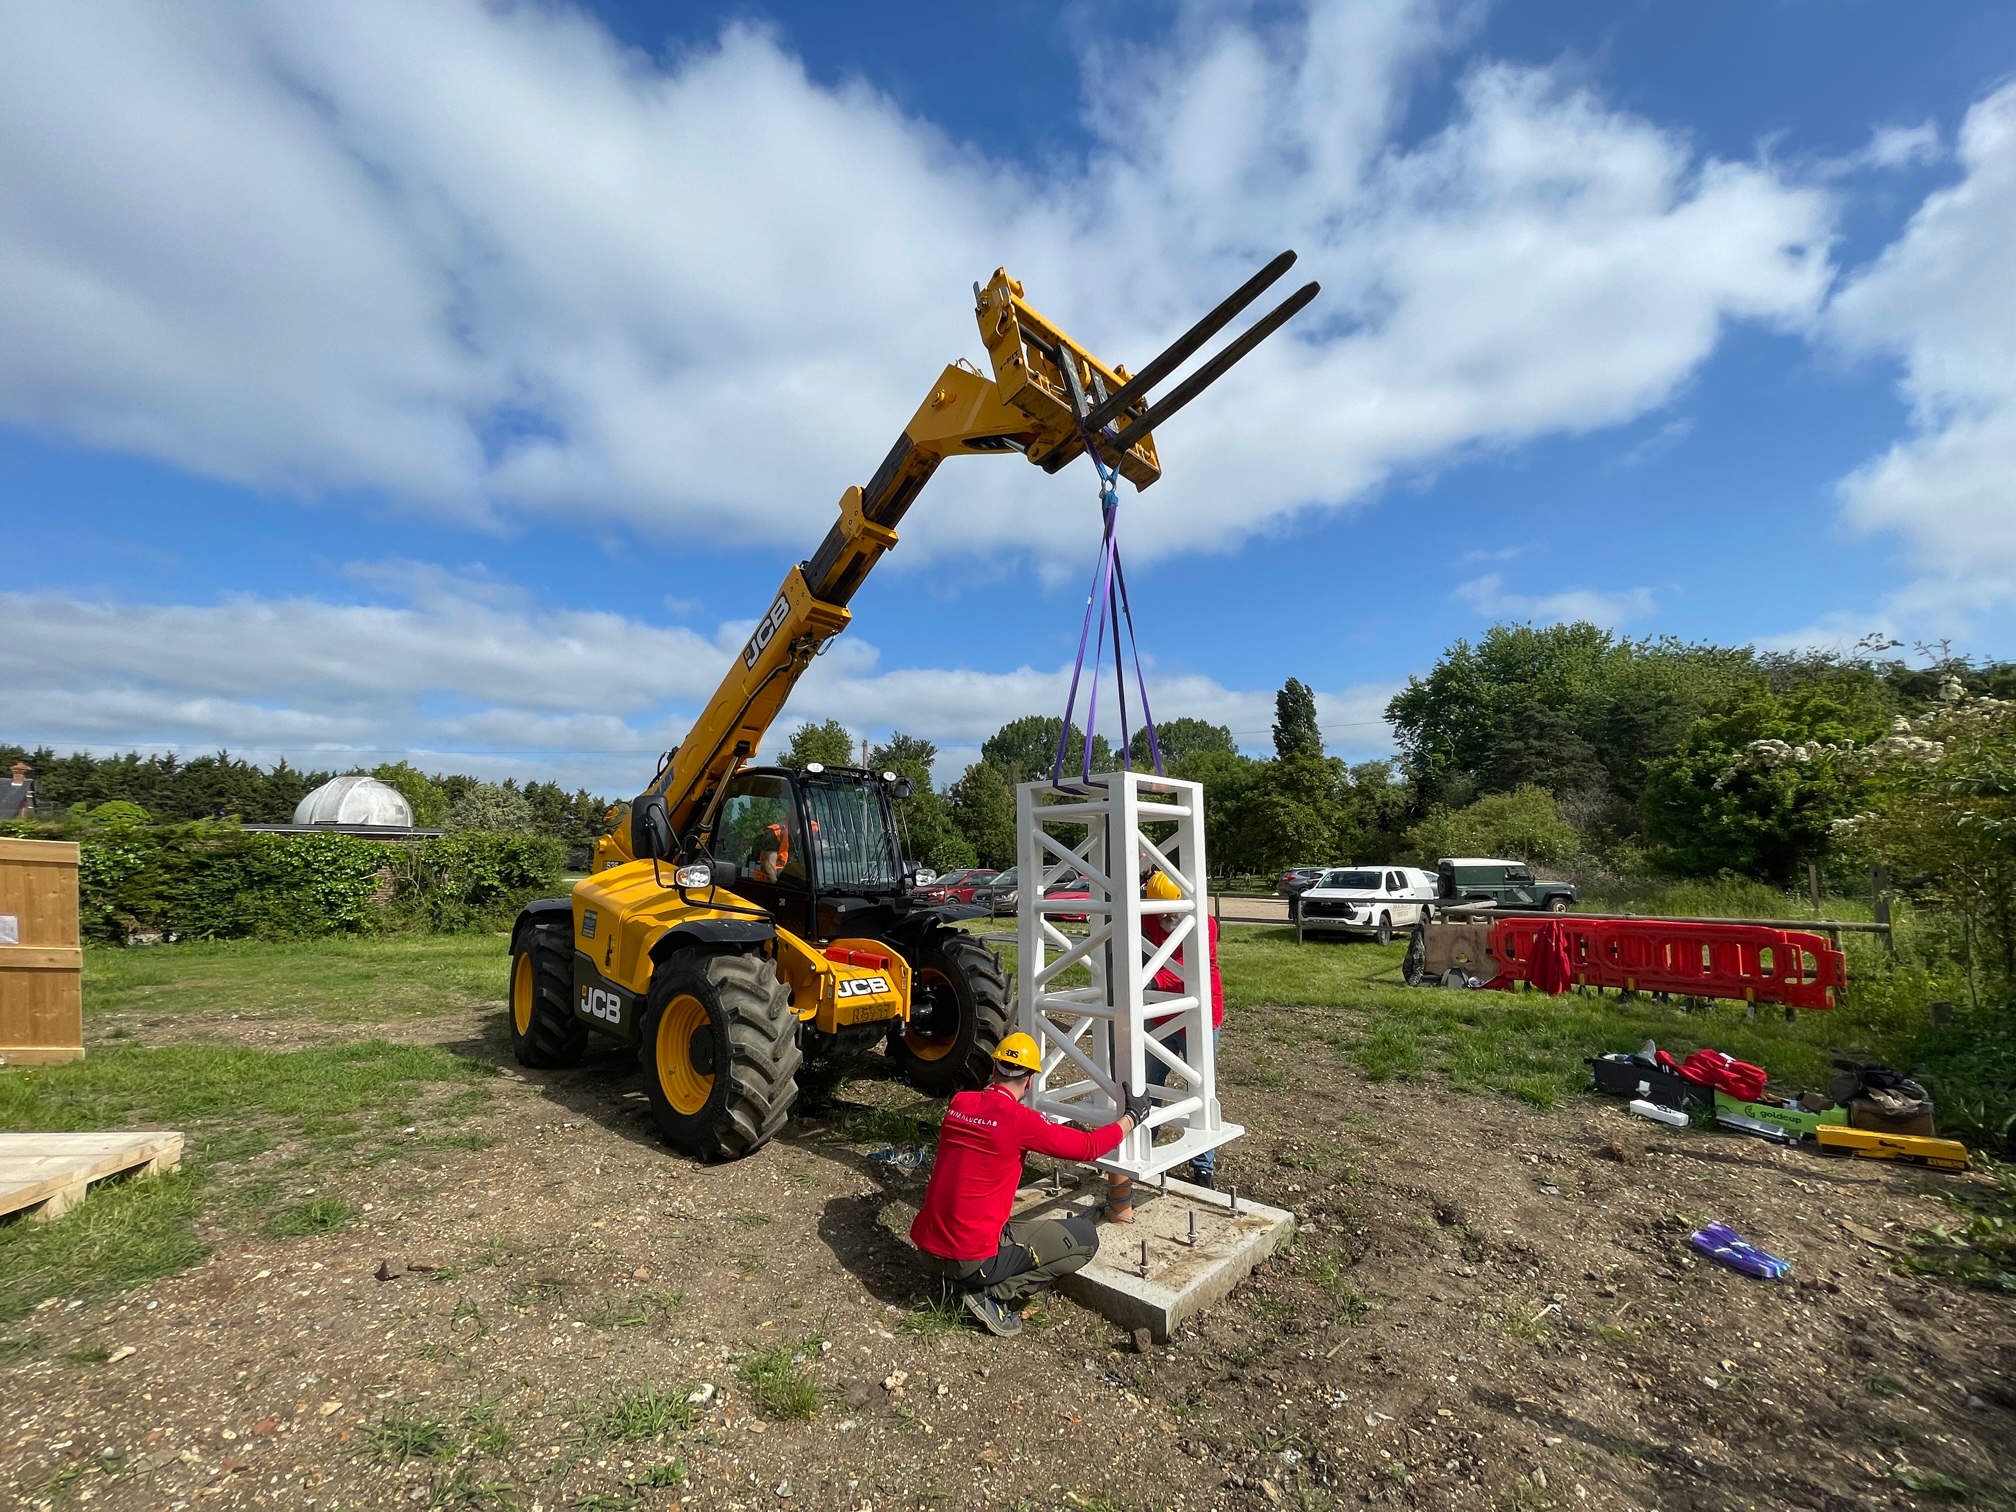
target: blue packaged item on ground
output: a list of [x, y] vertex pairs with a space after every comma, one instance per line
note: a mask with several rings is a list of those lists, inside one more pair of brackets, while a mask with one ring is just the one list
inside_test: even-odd
[[1792, 1268], [1789, 1262], [1759, 1249], [1745, 1241], [1733, 1228], [1721, 1223], [1711, 1223], [1692, 1233], [1690, 1242], [1713, 1259], [1744, 1274], [1761, 1279], [1782, 1279]]

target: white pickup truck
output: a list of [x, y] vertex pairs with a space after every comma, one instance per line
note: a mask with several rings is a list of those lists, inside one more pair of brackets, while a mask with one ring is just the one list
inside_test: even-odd
[[1299, 896], [1304, 931], [1335, 931], [1370, 935], [1380, 944], [1390, 943], [1395, 928], [1411, 929], [1420, 919], [1423, 906], [1437, 898], [1437, 874], [1419, 869], [1393, 866], [1356, 866], [1329, 870]]

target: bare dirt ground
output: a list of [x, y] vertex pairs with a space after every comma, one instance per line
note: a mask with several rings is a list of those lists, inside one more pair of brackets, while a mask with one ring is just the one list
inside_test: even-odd
[[[58, 1347], [0, 1373], [0, 1503], [140, 1509], [205, 1507], [1240, 1508], [1374, 1504], [1426, 1508], [1828, 1509], [2012, 1504], [2016, 1335], [2007, 1301], [1893, 1273], [1880, 1246], [1941, 1218], [1940, 1176], [1633, 1123], [1595, 1100], [1558, 1113], [1354, 1077], [1285, 1010], [1258, 1010], [1227, 1025], [1227, 1113], [1253, 1132], [1225, 1154], [1220, 1177], [1301, 1217], [1298, 1242], [1171, 1346], [1140, 1355], [1118, 1330], [1064, 1300], [1047, 1301], [1019, 1340], [997, 1341], [926, 1311], [902, 1233], [922, 1181], [868, 1157], [913, 1094], [873, 1075], [843, 1082], [782, 1140], [739, 1164], [703, 1168], [657, 1140], [633, 1071], [613, 1055], [572, 1073], [524, 1073], [509, 1064], [494, 1013], [402, 1028], [497, 1064], [497, 1096], [457, 1127], [495, 1141], [487, 1149], [421, 1148], [344, 1186], [362, 1218], [335, 1233], [288, 1240], [223, 1238], [205, 1263], [99, 1307], [51, 1299], [34, 1320]], [[183, 1016], [123, 1026], [143, 1042], [205, 1036], [282, 1047], [385, 1029]], [[1791, 1281], [1756, 1282], [1706, 1264], [1684, 1242], [1693, 1224], [1724, 1219], [1795, 1264]], [[756, 1362], [818, 1388], [809, 1418], [766, 1411]]]

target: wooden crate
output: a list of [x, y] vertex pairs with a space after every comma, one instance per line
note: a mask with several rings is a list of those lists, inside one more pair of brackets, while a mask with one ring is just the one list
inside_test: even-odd
[[78, 920], [78, 884], [79, 846], [72, 842], [22, 840], [0, 837], [0, 941], [11, 933], [17, 943], [0, 943], [0, 1065], [51, 1064], [82, 1057], [81, 955]]

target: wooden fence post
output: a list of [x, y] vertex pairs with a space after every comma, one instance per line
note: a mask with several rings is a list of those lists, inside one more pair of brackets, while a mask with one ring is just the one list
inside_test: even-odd
[[1887, 869], [1880, 863], [1871, 867], [1869, 875], [1872, 892], [1872, 920], [1882, 927], [1882, 935], [1887, 950], [1894, 953], [1895, 946], [1888, 888]]

